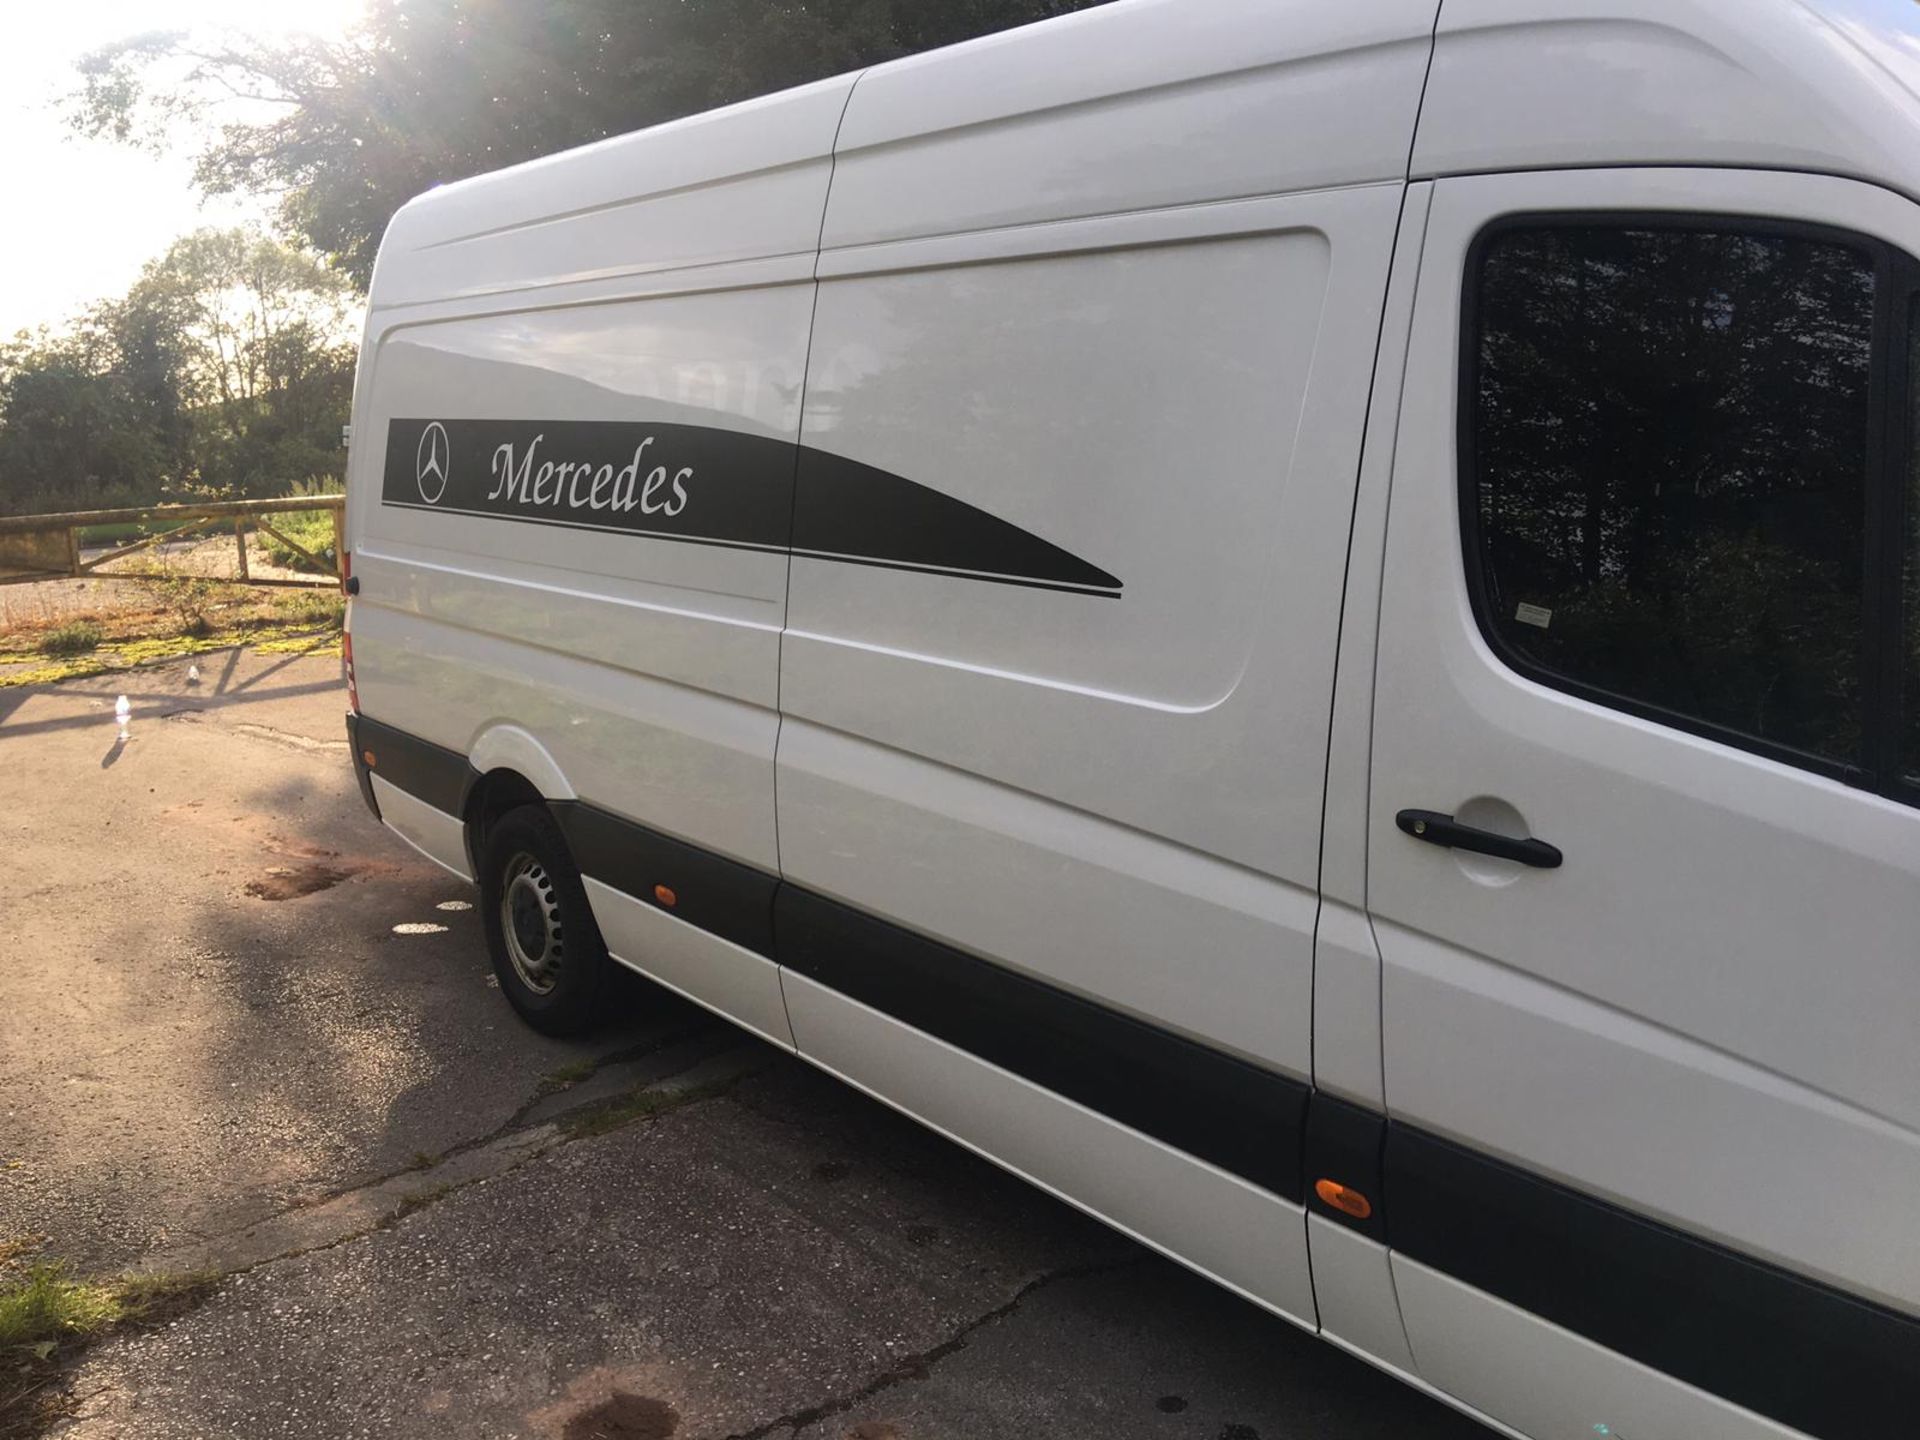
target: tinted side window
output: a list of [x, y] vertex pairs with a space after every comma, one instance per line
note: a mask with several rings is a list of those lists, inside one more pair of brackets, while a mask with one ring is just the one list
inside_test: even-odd
[[1847, 763], [1860, 756], [1864, 521], [1870, 445], [1869, 382], [1874, 314], [1875, 258], [1846, 245], [1794, 235], [1596, 224], [1496, 230], [1480, 247], [1467, 415], [1468, 527], [1484, 627], [1511, 659], [1554, 683], [1627, 707]]

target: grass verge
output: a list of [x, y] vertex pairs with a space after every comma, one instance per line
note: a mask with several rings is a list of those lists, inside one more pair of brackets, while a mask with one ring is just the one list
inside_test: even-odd
[[211, 1292], [218, 1278], [209, 1274], [133, 1274], [105, 1279], [76, 1278], [60, 1261], [9, 1259], [19, 1247], [0, 1247], [0, 1440], [21, 1440], [39, 1434], [70, 1410], [71, 1397], [64, 1381], [72, 1360], [89, 1345], [120, 1328], [161, 1324], [192, 1308]]
[[40, 648], [47, 656], [68, 658], [90, 652], [98, 648], [105, 640], [105, 633], [98, 624], [87, 620], [78, 620], [57, 626], [45, 632], [40, 641]]

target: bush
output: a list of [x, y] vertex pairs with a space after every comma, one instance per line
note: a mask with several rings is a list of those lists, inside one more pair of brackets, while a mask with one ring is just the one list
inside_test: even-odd
[[105, 635], [98, 625], [89, 620], [76, 620], [51, 629], [43, 636], [40, 648], [49, 657], [68, 657], [90, 652], [104, 642]]
[[342, 627], [344, 619], [344, 597], [334, 588], [291, 591], [274, 597], [273, 606], [277, 618], [289, 624], [319, 626], [337, 629]]
[[[312, 573], [334, 573], [339, 565], [335, 549], [332, 511], [316, 510], [269, 515], [264, 519], [289, 538], [325, 562], [326, 569], [320, 571], [305, 558], [265, 532], [259, 532], [259, 542], [269, 561], [276, 565]], [[339, 494], [339, 483], [322, 475], [295, 484], [288, 493], [290, 498]]]
[[176, 633], [190, 637], [201, 637], [210, 633], [213, 627], [206, 613], [221, 596], [222, 588], [213, 580], [206, 577], [149, 570], [141, 581], [157, 605], [172, 617]]

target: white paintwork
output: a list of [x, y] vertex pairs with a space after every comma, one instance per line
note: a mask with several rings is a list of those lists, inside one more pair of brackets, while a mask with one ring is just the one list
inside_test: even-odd
[[1304, 1328], [1314, 1328], [1312, 1291], [1307, 1278], [1304, 1214], [1300, 1207], [789, 971], [783, 980], [795, 1040], [804, 1058], [1121, 1231]]
[[1420, 1393], [1474, 1420], [1493, 1434], [1513, 1440], [1533, 1440], [1518, 1431], [1435, 1386], [1414, 1372], [1393, 1364], [1323, 1328], [1321, 1334], [1328, 1343], [1356, 1357]]
[[[1276, 1068], [1306, 1075], [1311, 974], [1305, 961], [1314, 908], [1309, 894], [1124, 827], [1095, 824], [1044, 800], [840, 733], [789, 718], [782, 733], [780, 786], [783, 846], [789, 877], [872, 908], [882, 902], [923, 930], [1075, 991]], [[1275, 948], [1294, 935], [1292, 952]]]
[[763, 957], [691, 925], [655, 905], [639, 900], [587, 876], [584, 883], [594, 915], [610, 954], [621, 963], [787, 1050], [793, 1050], [794, 1043], [782, 995], [779, 967]]
[[482, 777], [496, 770], [512, 771], [529, 781], [544, 799], [551, 801], [574, 800], [577, 796], [561, 768], [544, 746], [524, 729], [516, 725], [498, 724], [483, 730], [475, 739], [468, 754], [469, 763]]
[[1907, 0], [1490, 0], [1445, 0], [1414, 155], [1415, 176], [1632, 163], [1753, 167], [1855, 175], [1920, 197], [1920, 27]]
[[355, 428], [365, 441], [349, 455], [349, 543], [362, 587], [353, 627], [359, 695], [368, 714], [464, 753], [493, 726], [515, 725], [552, 764], [536, 785], [577, 787], [597, 804], [767, 870], [777, 868], [772, 772], [779, 640], [787, 586], [787, 556], [385, 507], [378, 503], [387, 421], [395, 417], [653, 420], [702, 424], [788, 440], [796, 438], [813, 294], [810, 279], [837, 126], [853, 81], [847, 77], [436, 190], [408, 204], [393, 221], [377, 265], [356, 393]]
[[[854, 79], [842, 76], [434, 189], [400, 209], [383, 238], [372, 288], [380, 308], [521, 294], [529, 291], [774, 257], [810, 257], [816, 247], [834, 136]], [[538, 305], [575, 297], [540, 295]]]
[[1387, 1247], [1315, 1213], [1306, 1217], [1314, 1293], [1322, 1333], [1381, 1364], [1400, 1372], [1412, 1372], [1417, 1368], [1401, 1323]]
[[[996, 262], [837, 277], [821, 286], [806, 404], [808, 443], [897, 471], [1007, 518], [1114, 572], [1126, 587], [1120, 601], [795, 559], [782, 669], [781, 848], [788, 878], [1297, 1076], [1310, 1072], [1312, 894], [1334, 638], [1332, 626], [1276, 626], [1270, 616], [1335, 612], [1344, 557], [1320, 537], [1346, 525], [1398, 189], [1362, 187], [1011, 232], [1030, 254], [1005, 259], [1006, 232], [953, 238]], [[1193, 241], [1202, 221], [1221, 239]]]
[[1372, 391], [1386, 401], [1370, 408], [1348, 552], [1334, 688], [1320, 859], [1321, 908], [1315, 938], [1314, 981], [1314, 1082], [1317, 1087], [1381, 1113], [1386, 1107], [1381, 1046], [1380, 957], [1365, 910], [1367, 788], [1370, 763], [1375, 640], [1387, 497], [1392, 471], [1397, 407], [1392, 401], [1401, 388], [1431, 184], [1410, 185], [1404, 197]]
[[1627, 1440], [1789, 1440], [1802, 1434], [1639, 1364], [1395, 1253], [1390, 1257], [1394, 1283], [1422, 1376], [1449, 1394], [1534, 1440], [1588, 1440], [1605, 1433]]
[[1371, 0], [1365, 5], [1328, 4], [1321, 0], [1134, 0], [876, 67], [859, 80], [841, 128], [823, 248], [840, 247], [1399, 178], [1403, 176], [1438, 0]]
[[424, 856], [464, 881], [470, 882], [474, 879], [466, 851], [464, 825], [460, 818], [438, 810], [395, 786], [376, 774], [370, 777], [375, 798], [383, 821]]
[[[509, 643], [499, 634], [442, 623], [400, 608], [369, 603], [371, 581], [356, 603], [353, 638], [358, 688], [364, 713], [464, 753], [472, 736], [509, 717], [536, 738], [578, 794], [601, 806], [770, 871], [775, 866], [771, 765], [778, 717], [769, 709], [558, 649]], [[414, 564], [404, 572], [424, 595], [456, 590], [461, 578]], [[519, 602], [535, 609], [546, 599], [523, 580]], [[629, 627], [641, 645], [648, 629], [642, 619]], [[603, 635], [616, 633], [613, 619], [603, 618], [596, 629]], [[381, 586], [393, 585], [398, 566], [383, 571]]]
[[1370, 922], [1362, 911], [1329, 899], [1320, 906], [1315, 937], [1312, 999], [1314, 1018], [1314, 1084], [1320, 1089], [1380, 1113], [1385, 1111], [1384, 1075], [1380, 1015], [1381, 965]]

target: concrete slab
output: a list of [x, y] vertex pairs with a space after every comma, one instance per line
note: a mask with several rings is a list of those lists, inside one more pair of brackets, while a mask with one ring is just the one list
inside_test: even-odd
[[366, 1236], [237, 1276], [203, 1307], [156, 1334], [111, 1342], [82, 1371], [82, 1418], [56, 1432], [70, 1440], [137, 1434], [159, 1440], [276, 1436], [727, 1437], [950, 1437], [955, 1440], [1041, 1435], [1259, 1440], [1300, 1437], [1469, 1437], [1483, 1433], [1283, 1323], [1193, 1278], [877, 1105], [783, 1059], [728, 1093], [603, 1136], [566, 1143]]
[[[149, 1251], [214, 1236], [392, 1173], [499, 1130], [556, 1071], [644, 1046], [651, 1037], [702, 1022], [694, 1009], [663, 995], [629, 1023], [583, 1043], [546, 1040], [520, 1026], [494, 990], [471, 902], [475, 895], [376, 824], [362, 805], [347, 759], [339, 660], [229, 653], [200, 657], [201, 684], [189, 686], [185, 662], [53, 687], [0, 691], [0, 838], [13, 862], [0, 868], [0, 915], [7, 917], [8, 955], [0, 986], [0, 1235], [46, 1235], [50, 1249], [89, 1269], [124, 1266]], [[111, 707], [122, 690], [134, 705], [130, 744], [118, 745]], [[441, 927], [425, 933], [395, 933], [401, 924]]]

